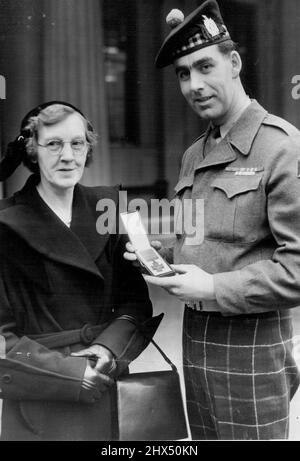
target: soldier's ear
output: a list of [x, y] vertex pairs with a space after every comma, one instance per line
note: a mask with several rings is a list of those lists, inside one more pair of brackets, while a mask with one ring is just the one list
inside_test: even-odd
[[240, 56], [238, 52], [234, 50], [234, 51], [231, 52], [231, 58], [232, 70], [232, 74], [233, 78], [238, 78], [242, 69], [242, 61]]

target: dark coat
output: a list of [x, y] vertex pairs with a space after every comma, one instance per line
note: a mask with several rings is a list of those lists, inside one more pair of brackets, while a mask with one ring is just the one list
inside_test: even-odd
[[[33, 174], [22, 190], [9, 199], [0, 201], [0, 334], [6, 345], [6, 358], [0, 361], [1, 399], [3, 397], [2, 440], [109, 440], [111, 419], [109, 391], [99, 401], [89, 405], [80, 401], [81, 382], [86, 366], [86, 358], [70, 356], [70, 352], [82, 349], [91, 343], [102, 344], [112, 351], [117, 359], [119, 373], [126, 369], [129, 362], [137, 356], [145, 346], [144, 341], [137, 332], [134, 321], [142, 322], [152, 317], [152, 308], [146, 285], [138, 270], [123, 258], [125, 241], [124, 236], [107, 234], [101, 236], [96, 229], [96, 221], [100, 213], [96, 211], [96, 203], [103, 198], [110, 199], [117, 203], [118, 188], [102, 187], [92, 188], [76, 185], [74, 192], [72, 225], [69, 230], [42, 200], [35, 189], [36, 178]], [[84, 325], [102, 325], [95, 336]], [[75, 335], [63, 338], [62, 332], [74, 330]], [[57, 340], [51, 343], [54, 333], [58, 333]]]

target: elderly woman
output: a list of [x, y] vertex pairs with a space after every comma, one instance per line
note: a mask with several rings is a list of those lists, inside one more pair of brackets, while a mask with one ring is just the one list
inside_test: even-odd
[[3, 400], [2, 429], [1, 440], [110, 440], [112, 419], [109, 389], [116, 377], [127, 370], [128, 364], [147, 346], [142, 329], [152, 336], [160, 320], [152, 317], [152, 308], [145, 283], [138, 271], [122, 257], [124, 242], [121, 235], [100, 235], [96, 229], [96, 203], [103, 198], [111, 198], [117, 205], [118, 189], [110, 187], [85, 187], [79, 184], [85, 167], [90, 161], [96, 136], [90, 124], [79, 110], [67, 103], [50, 102], [33, 109], [23, 120], [20, 135], [10, 146], [0, 165], [0, 180], [9, 176], [21, 161], [33, 172], [22, 190], [0, 203], [0, 339], [5, 348], [0, 357], [0, 396]]

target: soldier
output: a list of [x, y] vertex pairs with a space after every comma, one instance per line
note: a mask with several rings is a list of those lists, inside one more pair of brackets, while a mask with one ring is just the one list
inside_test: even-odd
[[[241, 59], [223, 21], [216, 0], [207, 0], [185, 19], [181, 11], [173, 10], [167, 19], [173, 28], [156, 56], [156, 67], [161, 68], [173, 64], [183, 96], [200, 118], [209, 122], [207, 131], [194, 142], [184, 154], [179, 181], [175, 188], [179, 200], [204, 199], [204, 239], [195, 240], [184, 234], [178, 234], [173, 253], [175, 276], [163, 278], [144, 276], [149, 283], [163, 287], [171, 294], [185, 301], [183, 336], [183, 355], [188, 415], [193, 439], [284, 439], [288, 437], [289, 419], [289, 404], [299, 384], [298, 372], [292, 353], [292, 326], [290, 309], [300, 304], [300, 177], [299, 169], [300, 145], [298, 130], [286, 121], [268, 113], [256, 100], [249, 100], [240, 79]], [[133, 247], [127, 244], [126, 258], [134, 260]]]

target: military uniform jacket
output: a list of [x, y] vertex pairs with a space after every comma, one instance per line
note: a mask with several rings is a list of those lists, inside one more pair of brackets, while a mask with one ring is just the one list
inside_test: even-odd
[[262, 312], [295, 307], [300, 304], [300, 185], [299, 168], [300, 150], [299, 133], [297, 129], [282, 119], [267, 113], [254, 99], [223, 140], [204, 158], [203, 152], [206, 135], [201, 137], [185, 152], [179, 181], [175, 188], [177, 196], [181, 199], [204, 199], [203, 237], [197, 242], [186, 239], [185, 233], [178, 235], [174, 250], [174, 259], [176, 263], [195, 264], [213, 275], [216, 297], [219, 308], [223, 315], [233, 315]]
[[[33, 174], [21, 192], [1, 202], [0, 221], [0, 331], [1, 347], [5, 343], [6, 359], [0, 360], [0, 384], [3, 401], [2, 439], [25, 440], [104, 440], [110, 438], [110, 408], [108, 395], [91, 405], [80, 402], [81, 383], [86, 366], [86, 358], [69, 356], [71, 352], [85, 348], [90, 343], [102, 344], [113, 352], [118, 361], [120, 372], [141, 352], [141, 344], [137, 339], [134, 321], [142, 322], [151, 317], [152, 309], [146, 285], [138, 270], [123, 258], [125, 243], [122, 236], [107, 233], [101, 236], [97, 231], [96, 222], [101, 213], [96, 211], [97, 202], [102, 198], [111, 199], [112, 204], [117, 204], [118, 189], [106, 187], [90, 188], [78, 185], [74, 189], [73, 212], [71, 228], [67, 227], [40, 198], [35, 188], [36, 178]], [[99, 326], [97, 334], [93, 336], [89, 326]], [[68, 334], [65, 340], [62, 332], [76, 331], [73, 338]]]

